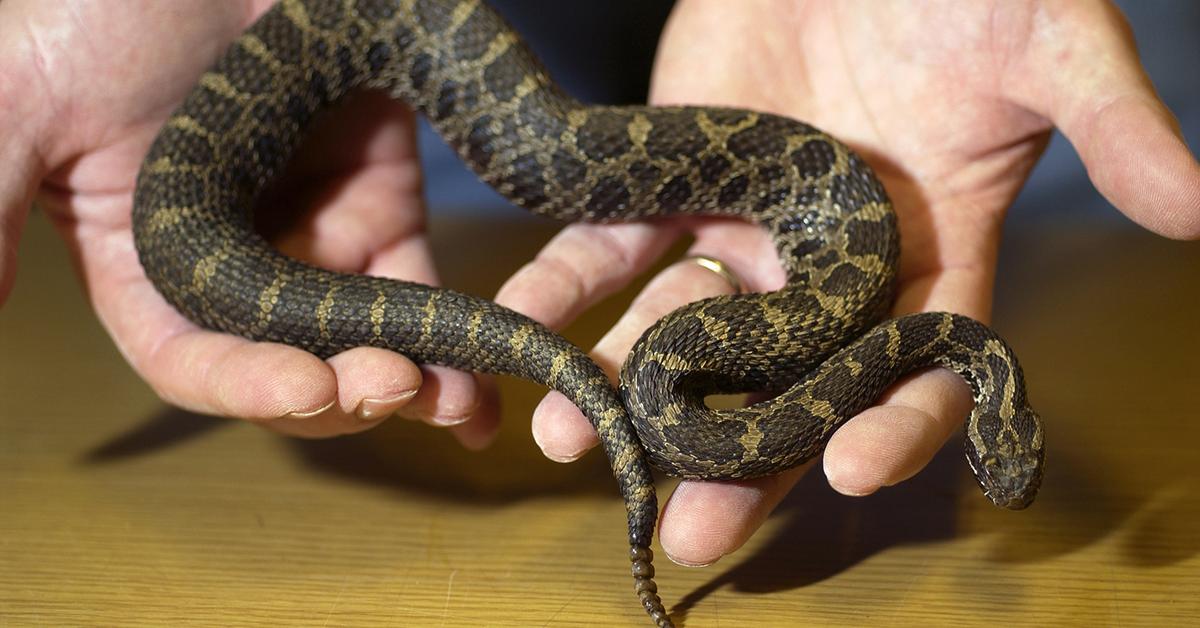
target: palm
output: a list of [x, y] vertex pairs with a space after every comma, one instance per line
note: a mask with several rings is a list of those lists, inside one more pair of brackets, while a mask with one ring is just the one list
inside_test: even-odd
[[[898, 310], [950, 308], [987, 316], [987, 290], [977, 291], [966, 304], [958, 294], [953, 302], [938, 301], [935, 282], [988, 282], [1000, 215], [1020, 188], [1049, 135], [1051, 122], [1014, 102], [1004, 87], [1029, 79], [1010, 64], [1022, 44], [1030, 40], [1033, 9], [1027, 5], [981, 3], [899, 4], [792, 3], [774, 12], [759, 4], [760, 12], [721, 16], [708, 13], [689, 18], [685, 4], [662, 48], [655, 97], [661, 101], [708, 102], [765, 109], [809, 121], [856, 147], [875, 166], [896, 204], [904, 243]], [[674, 48], [672, 40], [710, 42], [702, 48]], [[720, 69], [709, 74], [687, 69], [687, 65]]]
[[195, 1], [165, 4], [146, 0], [116, 4], [84, 0], [58, 3], [24, 2], [20, 0], [4, 5], [5, 12], [18, 15], [26, 23], [19, 62], [31, 57], [37, 62], [30, 67], [21, 67], [24, 92], [39, 108], [27, 112], [39, 122], [43, 116], [54, 116], [45, 143], [55, 151], [47, 157], [48, 165], [62, 167], [52, 182], [83, 193], [120, 187], [126, 188], [150, 137], [204, 69], [252, 17], [252, 2], [214, 4]]
[[[862, 153], [883, 179], [899, 213], [902, 248], [897, 313], [938, 308], [988, 318], [1001, 219], [1056, 125], [1075, 146], [1100, 192], [1137, 222], [1164, 235], [1196, 238], [1200, 228], [1194, 202], [1200, 188], [1200, 170], [1140, 67], [1129, 32], [1117, 11], [1104, 0], [962, 3], [951, 0], [916, 4], [903, 0], [856, 3], [785, 0], [733, 3], [722, 0], [679, 0], [660, 45], [651, 98], [659, 104], [714, 104], [770, 111], [810, 122], [843, 140]], [[866, 494], [908, 478], [922, 467], [965, 417], [971, 398], [963, 383], [943, 371], [912, 377], [837, 432], [826, 449], [824, 464], [829, 483], [846, 494]], [[712, 562], [744, 542], [804, 470], [743, 484], [684, 483], [667, 504], [661, 526], [663, 547], [673, 559], [692, 564]], [[756, 260], [770, 257], [765, 237], [736, 225], [717, 225], [697, 234], [696, 245], [732, 264], [754, 290], [774, 289], [782, 280], [782, 274]], [[656, 284], [657, 292], [674, 294], [645, 309], [663, 312], [697, 295], [687, 295], [685, 268]], [[640, 326], [630, 325], [597, 350], [612, 361], [622, 354]], [[737, 248], [729, 243], [755, 238], [758, 243]], [[655, 312], [642, 311], [639, 318], [653, 321]]]

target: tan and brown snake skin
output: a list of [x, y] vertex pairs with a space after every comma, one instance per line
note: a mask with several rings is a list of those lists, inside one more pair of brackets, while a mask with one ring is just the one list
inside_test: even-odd
[[[961, 375], [974, 391], [975, 406], [966, 423], [967, 458], [984, 493], [1000, 507], [1023, 508], [1040, 486], [1043, 452], [1041, 421], [1027, 404], [1020, 366], [1004, 341], [982, 324], [954, 314], [924, 313], [883, 322], [891, 304], [899, 246], [893, 207], [871, 169], [845, 146], [811, 126], [778, 116], [729, 109], [585, 106], [564, 94], [507, 24], [478, 0], [283, 0], [238, 39], [167, 122], [142, 165], [133, 212], [136, 246], [148, 276], [169, 302], [198, 324], [255, 339], [286, 343], [325, 357], [363, 344], [395, 350], [418, 362], [528, 378], [564, 393], [587, 415], [599, 434], [626, 505], [636, 592], [657, 625], [672, 625], [657, 592], [649, 547], [658, 511], [649, 464], [682, 478], [746, 478], [779, 472], [819, 454], [832, 432], [906, 372], [931, 366], [943, 366]], [[622, 369], [619, 392], [585, 353], [535, 321], [484, 300], [426, 285], [325, 271], [282, 256], [251, 228], [251, 207], [293, 154], [311, 121], [353, 89], [382, 89], [419, 110], [482, 178], [518, 205], [564, 220], [619, 221], [683, 214], [739, 216], [769, 230], [787, 272], [787, 285], [777, 292], [719, 297], [691, 304], [667, 316], [644, 334]], [[704, 405], [707, 394], [764, 390], [778, 396], [744, 409], [716, 411]]]

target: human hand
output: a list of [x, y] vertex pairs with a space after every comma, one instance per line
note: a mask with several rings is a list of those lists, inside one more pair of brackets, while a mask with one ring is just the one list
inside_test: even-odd
[[[903, 242], [896, 313], [944, 309], [987, 320], [1002, 218], [1057, 125], [1073, 144], [1098, 191], [1136, 222], [1167, 237], [1200, 239], [1200, 169], [1140, 66], [1128, 27], [1116, 9], [1103, 1], [874, 3], [811, 2], [788, 0], [731, 3], [720, 0], [680, 0], [661, 41], [651, 98], [655, 104], [711, 104], [770, 111], [813, 123], [857, 149], [878, 172], [896, 206]], [[647, 268], [686, 227], [696, 231], [691, 253], [721, 258], [756, 292], [779, 288], [784, 278], [767, 239], [756, 227], [718, 220], [679, 225], [569, 226], [503, 288], [497, 300], [558, 327]], [[863, 495], [910, 478], [927, 463], [969, 412], [972, 397], [963, 382], [940, 369], [910, 377], [835, 433], [824, 454], [824, 469], [831, 486], [847, 495]], [[688, 565], [706, 565], [742, 546], [805, 471], [807, 465], [771, 478], [729, 483], [682, 482], [665, 506], [661, 521], [661, 545], [672, 560]], [[597, 344], [592, 355], [613, 375], [644, 327], [682, 303], [731, 290], [719, 276], [692, 264], [675, 264], [653, 280], [619, 323]], [[534, 435], [549, 458], [573, 460], [595, 444], [594, 432], [574, 407], [552, 392], [534, 413]]]
[[[253, 420], [290, 435], [322, 436], [361, 431], [394, 412], [444, 426], [474, 415], [474, 420], [451, 429], [464, 444], [481, 447], [490, 439], [496, 403], [480, 404], [491, 392], [469, 374], [438, 368], [422, 368], [394, 353], [372, 348], [354, 349], [324, 361], [298, 349], [203, 330], [184, 319], [160, 297], [145, 277], [134, 250], [130, 224], [131, 193], [139, 164], [157, 130], [218, 54], [272, 2], [265, 0], [214, 2], [206, 0], [100, 2], [96, 0], [6, 0], [0, 7], [0, 168], [0, 303], [7, 296], [15, 276], [17, 241], [31, 201], [35, 196], [66, 241], [97, 314], [123, 354], [164, 400], [190, 410]], [[408, 108], [375, 95], [355, 99], [317, 130], [259, 214], [265, 217], [300, 216], [276, 231], [275, 243], [286, 253], [330, 268], [437, 283], [426, 239], [412, 114]]]

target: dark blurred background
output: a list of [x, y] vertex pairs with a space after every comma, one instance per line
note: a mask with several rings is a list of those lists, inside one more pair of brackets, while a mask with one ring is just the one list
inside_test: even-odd
[[[585, 101], [612, 104], [644, 102], [657, 38], [674, 2], [670, 0], [494, 0], [493, 4], [515, 25], [545, 62], [553, 76], [573, 94]], [[1196, 67], [1200, 59], [1200, 2], [1193, 0], [1125, 0], [1117, 2], [1132, 24], [1144, 64], [1163, 99], [1177, 115], [1193, 151], [1200, 142], [1200, 74]], [[1011, 210], [1010, 224], [1104, 221], [1115, 224], [1128, 222], [1093, 189], [1080, 162], [1068, 143], [1057, 133], [1029, 182]], [[441, 213], [511, 212], [514, 217], [522, 215], [468, 172], [427, 125], [422, 126], [421, 135], [430, 208]]]

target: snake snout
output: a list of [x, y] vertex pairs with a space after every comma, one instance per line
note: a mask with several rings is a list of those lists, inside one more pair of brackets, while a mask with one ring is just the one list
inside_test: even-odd
[[984, 416], [965, 439], [967, 460], [984, 495], [997, 506], [1013, 510], [1024, 509], [1032, 503], [1042, 483], [1044, 458], [1043, 435], [1040, 417], [1031, 409], [1027, 407], [1002, 421], [998, 415]]
[[983, 473], [979, 479], [987, 498], [997, 506], [1013, 510], [1020, 510], [1026, 508], [1033, 502], [1041, 483], [1041, 458], [1031, 451], [1029, 454], [1013, 457], [993, 457], [984, 461], [982, 467]]

